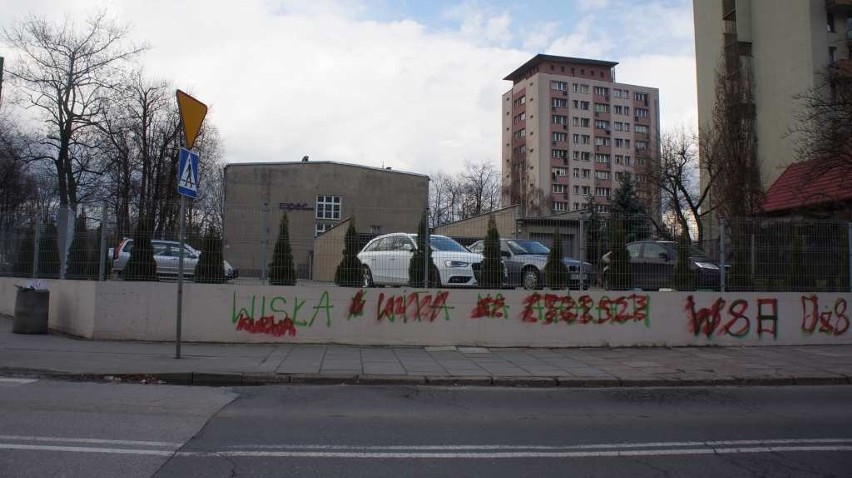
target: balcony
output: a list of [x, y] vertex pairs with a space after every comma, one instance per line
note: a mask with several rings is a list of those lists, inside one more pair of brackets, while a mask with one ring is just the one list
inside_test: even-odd
[[825, 4], [826, 6], [826, 10], [830, 12], [848, 12], [852, 11], [852, 0], [826, 0]]

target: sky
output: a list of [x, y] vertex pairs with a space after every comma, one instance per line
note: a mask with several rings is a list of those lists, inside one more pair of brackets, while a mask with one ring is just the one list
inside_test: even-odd
[[691, 0], [474, 0], [468, 1], [422, 0], [5, 0], [0, 26], [6, 28], [32, 14], [57, 21], [67, 18], [82, 20], [102, 9], [117, 23], [129, 25], [131, 41], [149, 46], [140, 61], [148, 78], [166, 80], [210, 106], [207, 118], [219, 130], [225, 163], [296, 161], [307, 155], [313, 160], [343, 162], [429, 174], [460, 172], [467, 162], [500, 164], [501, 95], [512, 87], [503, 78], [538, 53], [615, 61], [617, 82], [660, 88], [662, 130], [682, 127], [695, 130], [697, 117], [692, 5]]

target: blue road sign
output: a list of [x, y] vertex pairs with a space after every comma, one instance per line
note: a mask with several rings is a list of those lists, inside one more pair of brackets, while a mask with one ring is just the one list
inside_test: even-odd
[[185, 148], [180, 148], [179, 158], [178, 181], [178, 193], [184, 196], [194, 199], [197, 197], [199, 177], [198, 172], [198, 164], [199, 158], [198, 154], [191, 151]]

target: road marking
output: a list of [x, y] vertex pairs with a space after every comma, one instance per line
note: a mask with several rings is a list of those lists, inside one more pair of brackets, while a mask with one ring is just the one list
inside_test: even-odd
[[[184, 451], [149, 449], [46, 445], [19, 443], [0, 443], [0, 450], [45, 451], [59, 452], [167, 456], [198, 458], [228, 457], [233, 458], [328, 458], [351, 459], [511, 459], [548, 458], [552, 459], [692, 455], [800, 452], [842, 452], [852, 451], [852, 445], [840, 445], [846, 443], [852, 443], [852, 439], [840, 438], [800, 439], [732, 440], [697, 442], [674, 442], [579, 445], [558, 447], [530, 445], [515, 446], [491, 445], [380, 446], [282, 445], [293, 449], [289, 451], [232, 450], [216, 451]], [[177, 444], [162, 442], [148, 442], [124, 440], [77, 439], [49, 437], [0, 436], [3, 439], [14, 439], [34, 441], [62, 441], [87, 443], [142, 444], [161, 446]], [[773, 444], [768, 446], [730, 446], [737, 444]]]
[[21, 441], [52, 442], [101, 444], [126, 445], [163, 447], [176, 448], [180, 447], [182, 443], [170, 442], [149, 441], [119, 440], [84, 438], [27, 436], [13, 435], [0, 435], [0, 440]]
[[0, 377], [0, 385], [5, 384], [12, 384], [19, 385], [33, 383], [38, 381], [38, 379], [16, 378], [12, 378]]

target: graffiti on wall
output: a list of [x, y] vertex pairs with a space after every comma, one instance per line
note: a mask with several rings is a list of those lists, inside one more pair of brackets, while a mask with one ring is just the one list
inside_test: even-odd
[[550, 324], [562, 322], [569, 324], [623, 324], [631, 322], [649, 325], [650, 300], [647, 294], [632, 294], [615, 297], [603, 296], [596, 300], [589, 295], [583, 295], [575, 298], [570, 295], [560, 295], [549, 293], [533, 293], [524, 298], [521, 316], [521, 321], [525, 323], [539, 323]]
[[296, 297], [288, 299], [282, 296], [262, 296], [253, 295], [244, 303], [238, 303], [235, 290], [232, 299], [232, 309], [231, 320], [236, 326], [236, 331], [243, 331], [253, 334], [263, 334], [278, 337], [286, 335], [295, 336], [298, 327], [312, 327], [317, 319], [324, 319], [326, 326], [331, 326], [333, 308], [328, 291], [324, 291], [318, 300], [306, 307], [307, 300]]
[[847, 303], [845, 299], [839, 298], [831, 305], [825, 304], [820, 309], [819, 298], [814, 294], [801, 297], [802, 309], [803, 314], [801, 327], [803, 332], [808, 335], [812, 335], [815, 332], [832, 336], [837, 336], [845, 334], [849, 328], [850, 322], [847, 313]]
[[498, 292], [494, 297], [490, 292], [484, 296], [478, 293], [477, 303], [470, 316], [471, 319], [488, 318], [498, 318], [509, 319], [509, 307], [506, 303], [505, 297]]
[[755, 305], [751, 307], [748, 301], [743, 299], [736, 299], [729, 302], [720, 297], [707, 307], [696, 308], [696, 303], [693, 295], [688, 295], [685, 309], [688, 318], [689, 330], [696, 336], [703, 335], [708, 338], [725, 335], [737, 338], [747, 337], [753, 330], [760, 339], [765, 334], [777, 339], [778, 327], [778, 303], [776, 298], [758, 298]]
[[455, 307], [447, 306], [447, 300], [449, 296], [449, 291], [439, 291], [434, 294], [428, 291], [415, 291], [413, 292], [404, 292], [400, 294], [390, 294], [380, 293], [378, 298], [376, 319], [380, 321], [385, 320], [392, 322], [399, 320], [403, 322], [414, 321], [426, 321], [433, 322], [440, 317], [447, 321], [450, 321], [450, 311]]

